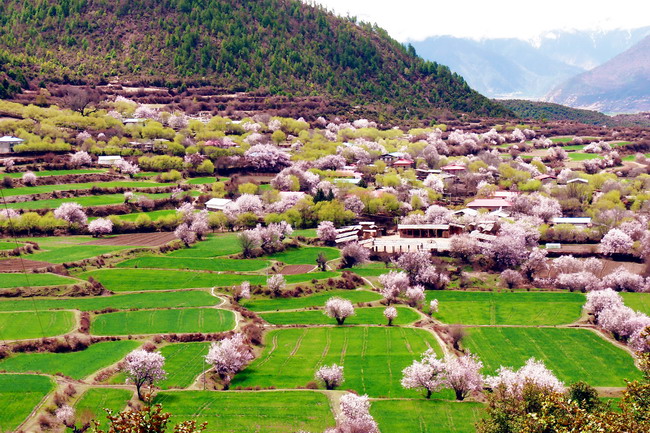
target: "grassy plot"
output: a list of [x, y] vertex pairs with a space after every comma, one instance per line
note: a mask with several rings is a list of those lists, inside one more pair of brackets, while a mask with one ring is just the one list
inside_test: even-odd
[[400, 270], [393, 267], [387, 269], [384, 263], [369, 263], [350, 269], [352, 272], [364, 277], [376, 277], [387, 273], [391, 271], [395, 271]]
[[324, 306], [327, 300], [335, 296], [348, 299], [354, 303], [363, 302], [370, 302], [382, 299], [382, 296], [374, 292], [355, 290], [334, 290], [296, 298], [255, 299], [240, 301], [241, 305], [250, 310], [259, 312], [264, 311], [285, 310]]
[[307, 238], [317, 238], [317, 233], [316, 229], [297, 229], [299, 230], [294, 230], [291, 236], [294, 237], [301, 236]]
[[253, 432], [278, 433], [305, 431], [319, 432], [335, 425], [327, 397], [320, 393], [304, 391], [288, 392], [241, 392], [179, 391], [158, 392], [155, 403], [162, 403], [165, 410], [172, 413], [171, 424], [194, 418], [199, 423], [208, 421], [207, 432], [249, 433]]
[[76, 298], [40, 298], [0, 300], [0, 311], [20, 311], [68, 309], [74, 309], [84, 311], [96, 311], [108, 308], [123, 309], [142, 309], [196, 307], [218, 305], [221, 301], [205, 291], [193, 290], [173, 292], [157, 292], [154, 296], [150, 293], [138, 293], [108, 296]]
[[[116, 204], [120, 204], [124, 202], [124, 198], [123, 194], [106, 194], [104, 195], [96, 195], [66, 198], [29, 201], [14, 203], [8, 203], [6, 207], [14, 209], [24, 209], [28, 210], [33, 209], [53, 209], [59, 206], [63, 203], [71, 202], [75, 202], [85, 207], [111, 205]], [[143, 195], [153, 199], [167, 198], [171, 195], [169, 193], [147, 194], [138, 193], [138, 195]]]
[[53, 263], [62, 263], [78, 261], [97, 256], [127, 249], [133, 249], [133, 246], [113, 246], [91, 245], [79, 245], [75, 246], [69, 246], [64, 248], [32, 254], [24, 257], [32, 260], [43, 261]]
[[165, 358], [165, 369], [167, 373], [167, 378], [156, 385], [164, 389], [175, 388], [185, 388], [191, 385], [202, 372], [209, 367], [204, 358], [208, 351], [210, 343], [204, 342], [198, 343], [182, 343], [170, 344], [163, 347], [160, 351]]
[[439, 313], [434, 314], [435, 318], [446, 323], [476, 325], [553, 325], [571, 323], [579, 319], [586, 297], [580, 293], [554, 292], [483, 292], [461, 291], [426, 291], [427, 303], [434, 298], [439, 300]]
[[625, 305], [635, 310], [646, 314], [650, 314], [650, 293], [631, 293], [623, 292], [619, 294], [621, 294], [624, 300]]
[[235, 325], [234, 313], [226, 310], [207, 308], [200, 309], [178, 309], [127, 311], [96, 315], [92, 321], [90, 331], [94, 335], [133, 335], [167, 333], [192, 333], [199, 332], [204, 333], [221, 332], [233, 329]]
[[595, 159], [602, 159], [602, 156], [601, 156], [597, 154], [586, 153], [576, 152], [569, 152], [568, 155], [569, 159], [573, 161], [581, 161]]
[[[301, 324], [320, 325], [336, 325], [336, 320], [325, 315], [323, 311], [319, 310], [313, 310], [309, 311], [287, 312], [278, 312], [261, 314], [261, 317], [268, 322], [275, 325]], [[369, 308], [359, 308], [355, 309], [355, 315], [350, 317], [345, 320], [345, 325], [383, 325], [387, 324], [387, 319], [383, 316], [384, 307], [373, 307]], [[397, 307], [398, 316], [393, 322], [394, 325], [399, 325], [412, 323], [422, 318], [415, 310], [405, 307]]]
[[3, 190], [4, 195], [8, 197], [10, 196], [38, 194], [59, 191], [68, 191], [93, 189], [93, 187], [104, 188], [137, 188], [160, 187], [166, 187], [170, 184], [139, 181], [114, 181], [112, 182], [97, 182], [79, 183], [63, 184], [43, 185], [28, 187], [7, 188]]
[[215, 176], [209, 176], [207, 177], [202, 177], [192, 178], [187, 180], [186, 183], [190, 185], [200, 185], [213, 183], [217, 181], [224, 182], [228, 181], [228, 177], [221, 177], [217, 179]]
[[371, 402], [371, 413], [379, 425], [381, 432], [388, 433], [475, 433], [475, 423], [482, 418], [484, 406], [479, 403], [432, 400], [381, 400]]
[[0, 313], [0, 338], [7, 340], [27, 339], [56, 336], [65, 334], [74, 329], [76, 322], [74, 313], [66, 311], [34, 311], [30, 312], [16, 312]]
[[91, 374], [120, 360], [128, 353], [138, 347], [140, 343], [134, 341], [125, 340], [121, 341], [101, 342], [92, 345], [83, 351], [66, 353], [20, 353], [0, 361], [0, 370], [11, 372], [36, 372], [50, 374], [62, 373], [75, 379], [83, 379]]
[[265, 348], [261, 356], [235, 377], [231, 387], [247, 387], [252, 386], [284, 388], [292, 388], [301, 387], [314, 380], [314, 375], [318, 368], [324, 364], [336, 363], [344, 366], [345, 381], [342, 388], [355, 390], [361, 394], [366, 393], [372, 397], [419, 397], [419, 392], [410, 390], [404, 390], [400, 384], [402, 370], [428, 348], [433, 347], [439, 355], [441, 350], [433, 335], [422, 329], [387, 327], [323, 327], [319, 328], [296, 328], [270, 331], [265, 337]]
[[15, 242], [10, 242], [0, 241], [0, 250], [12, 250], [18, 246], [22, 246], [24, 244], [20, 243], [17, 246]]
[[0, 428], [4, 431], [13, 431], [29, 416], [32, 411], [46, 395], [54, 389], [54, 384], [52, 380], [45, 376], [32, 375], [0, 374]]
[[171, 269], [205, 270], [214, 271], [235, 271], [239, 272], [256, 271], [263, 269], [270, 266], [270, 262], [264, 260], [248, 259], [194, 258], [171, 257], [161, 256], [145, 256], [124, 261], [116, 265], [119, 268], [148, 268]]
[[227, 234], [221, 234], [211, 235], [205, 240], [197, 243], [189, 248], [174, 251], [167, 255], [170, 257], [208, 258], [241, 253], [241, 248], [236, 233], [229, 233]]
[[[101, 282], [108, 290], [121, 291], [165, 290], [191, 288], [205, 288], [217, 286], [225, 287], [240, 284], [244, 281], [248, 281], [252, 284], [266, 284], [267, 275], [227, 274], [185, 271], [169, 271], [142, 269], [103, 269], [80, 274], [81, 278], [92, 277]], [[317, 272], [313, 273], [286, 276], [286, 281], [291, 284], [308, 281], [315, 279], [324, 279], [338, 276], [338, 272]]]
[[[82, 174], [91, 174], [104, 173], [108, 170], [102, 169], [75, 169], [71, 170], [54, 170], [34, 171], [33, 173], [38, 177], [57, 176], [61, 175]], [[17, 178], [21, 178], [25, 174], [21, 172], [19, 173], [3, 173], [2, 176], [4, 177]]]
[[79, 415], [88, 414], [90, 418], [100, 421], [101, 428], [106, 429], [108, 426], [107, 414], [105, 409], [109, 409], [115, 413], [121, 411], [126, 407], [127, 401], [133, 397], [133, 392], [125, 389], [97, 388], [90, 388], [83, 394], [74, 407]]
[[633, 380], [641, 377], [640, 372], [635, 366], [632, 357], [622, 349], [608, 342], [591, 330], [559, 328], [519, 328], [484, 327], [480, 328], [466, 328], [467, 335], [463, 340], [463, 346], [480, 357], [484, 365], [484, 373], [493, 374], [501, 365], [519, 368], [531, 357], [541, 360], [563, 381], [570, 383], [582, 380], [594, 386], [608, 387], [625, 386], [625, 379]]
[[315, 265], [318, 257], [320, 253], [323, 253], [328, 260], [332, 260], [340, 257], [340, 252], [337, 248], [317, 247], [304, 247], [300, 248], [291, 248], [284, 251], [263, 257], [270, 260], [274, 260], [286, 263], [287, 264], [306, 264]]
[[75, 284], [79, 282], [78, 280], [54, 274], [45, 273], [41, 274], [35, 274], [31, 273], [27, 274], [19, 273], [0, 273], [0, 289], [6, 288], [27, 287], [53, 286]]
[[[165, 209], [163, 210], [159, 210], [147, 212], [132, 213], [128, 214], [118, 215], [117, 216], [120, 220], [134, 222], [142, 215], [147, 215], [153, 222], [157, 219], [162, 217], [166, 217], [170, 215], [176, 215], [177, 213], [175, 209]], [[97, 218], [89, 218], [90, 221]]]

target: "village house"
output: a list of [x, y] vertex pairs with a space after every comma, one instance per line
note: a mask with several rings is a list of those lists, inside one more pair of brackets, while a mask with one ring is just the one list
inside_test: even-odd
[[459, 224], [450, 224], [398, 224], [398, 231], [400, 238], [448, 238], [453, 235], [460, 234], [464, 231], [464, 226]]
[[489, 199], [476, 199], [467, 204], [467, 208], [479, 210], [480, 209], [486, 209], [492, 211], [498, 210], [511, 207], [512, 203], [506, 199], [500, 198], [491, 198]]
[[212, 198], [205, 203], [206, 209], [210, 211], [224, 211], [228, 205], [232, 203], [232, 200], [224, 198]]
[[118, 161], [122, 161], [123, 159], [121, 156], [117, 155], [102, 155], [98, 157], [98, 161], [97, 164], [103, 166], [112, 166], [118, 163]]
[[5, 154], [13, 152], [14, 146], [21, 144], [25, 141], [20, 138], [12, 136], [4, 136], [0, 138], [0, 154]]
[[573, 225], [577, 227], [591, 227], [592, 223], [592, 219], [589, 217], [556, 217], [552, 219], [552, 225], [564, 224], [568, 224]]

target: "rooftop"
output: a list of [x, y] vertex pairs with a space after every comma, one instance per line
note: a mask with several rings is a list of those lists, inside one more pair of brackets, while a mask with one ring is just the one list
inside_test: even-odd
[[476, 199], [471, 202], [467, 204], [467, 207], [485, 207], [489, 208], [496, 207], [510, 207], [512, 206], [511, 202], [502, 198], [495, 198], [491, 199]]

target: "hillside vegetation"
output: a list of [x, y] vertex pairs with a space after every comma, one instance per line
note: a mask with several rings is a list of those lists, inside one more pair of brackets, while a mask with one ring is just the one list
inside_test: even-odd
[[523, 119], [529, 119], [555, 121], [573, 121], [586, 124], [601, 125], [613, 125], [618, 122], [609, 116], [594, 110], [579, 109], [553, 103], [514, 99], [509, 100], [499, 100], [498, 102]]
[[507, 110], [472, 90], [462, 78], [444, 66], [422, 60], [411, 47], [405, 47], [389, 37], [383, 29], [348, 18], [337, 17], [323, 9], [292, 0], [237, 1], [233, 0], [128, 0], [6, 0], [0, 6], [0, 84], [0, 98], [30, 83], [31, 87], [48, 83], [97, 84], [115, 81], [140, 85], [158, 85], [183, 90], [188, 86], [215, 86], [223, 92], [256, 92], [261, 94], [299, 96], [323, 95], [355, 105], [362, 104], [372, 106], [380, 113], [406, 115], [425, 114], [440, 109], [492, 116], [510, 115]]

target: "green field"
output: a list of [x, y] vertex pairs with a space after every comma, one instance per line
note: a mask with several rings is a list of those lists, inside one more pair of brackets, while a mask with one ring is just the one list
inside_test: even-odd
[[65, 334], [73, 330], [76, 324], [74, 313], [66, 311], [34, 311], [30, 312], [16, 312], [0, 313], [0, 339], [5, 340], [12, 340], [38, 338], [56, 336]]
[[650, 315], [650, 293], [634, 293], [622, 292], [620, 293], [624, 300], [625, 305], [637, 311]]
[[24, 244], [20, 243], [17, 246], [15, 242], [10, 242], [0, 241], [0, 250], [12, 250], [18, 246], [22, 246]]
[[377, 277], [388, 272], [393, 271], [400, 270], [393, 267], [387, 269], [385, 263], [379, 263], [373, 262], [371, 263], [367, 263], [363, 265], [356, 267], [352, 268], [351, 271], [363, 277]]
[[172, 413], [171, 424], [194, 418], [199, 423], [208, 421], [207, 432], [248, 433], [252, 432], [279, 433], [306, 431], [321, 432], [335, 424], [327, 397], [320, 393], [306, 391], [242, 392], [177, 391], [158, 392], [155, 402], [162, 403], [164, 410]]
[[301, 387], [314, 380], [314, 374], [321, 365], [335, 363], [344, 366], [345, 381], [341, 388], [354, 390], [362, 394], [366, 393], [372, 397], [417, 397], [421, 394], [416, 391], [403, 389], [400, 384], [402, 370], [431, 346], [440, 354], [441, 350], [432, 334], [422, 329], [387, 327], [322, 327], [320, 328], [295, 328], [270, 331], [265, 337], [265, 348], [261, 356], [254, 361], [244, 370], [235, 376], [231, 388], [252, 386], [286, 388], [294, 388]]
[[156, 310], [124, 311], [98, 315], [92, 320], [90, 332], [94, 335], [108, 336], [113, 335], [134, 335], [168, 333], [194, 333], [198, 332], [205, 333], [221, 332], [233, 329], [235, 325], [235, 316], [231, 311], [207, 308], [199, 309], [178, 309]]
[[[336, 320], [328, 317], [320, 310], [312, 310], [310, 311], [287, 312], [269, 313], [261, 314], [261, 317], [268, 322], [275, 325], [301, 324], [318, 325], [336, 325]], [[369, 308], [355, 308], [355, 315], [350, 317], [345, 320], [345, 325], [387, 325], [387, 319], [383, 316], [384, 307], [373, 307]], [[393, 325], [400, 325], [412, 323], [422, 318], [417, 312], [410, 308], [404, 307], [397, 307], [398, 313], [398, 317], [393, 321]]]
[[573, 161], [581, 161], [595, 159], [602, 159], [602, 156], [601, 156], [597, 154], [586, 153], [576, 152], [569, 152], [568, 155], [569, 159]]
[[[124, 194], [106, 194], [104, 195], [95, 195], [75, 197], [57, 199], [53, 199], [30, 201], [15, 203], [8, 203], [6, 207], [13, 209], [24, 209], [28, 210], [33, 209], [55, 209], [63, 203], [71, 202], [75, 202], [85, 207], [100, 206], [119, 204], [124, 202]], [[153, 199], [167, 198], [171, 195], [168, 193], [148, 194], [138, 193], [138, 195], [143, 195]]]
[[53, 286], [75, 284], [80, 281], [54, 274], [47, 273], [37, 274], [30, 273], [26, 274], [20, 273], [0, 273], [0, 289], [5, 288], [25, 287], [30, 286], [38, 287], [43, 286]]
[[7, 432], [14, 431], [30, 414], [35, 407], [46, 395], [54, 389], [54, 384], [52, 380], [45, 376], [32, 375], [0, 374], [0, 429]]
[[[108, 290], [119, 291], [166, 290], [189, 288], [207, 288], [215, 286], [230, 286], [240, 284], [244, 281], [248, 281], [252, 284], [265, 284], [267, 277], [263, 275], [229, 274], [223, 274], [187, 271], [168, 271], [141, 269], [103, 269], [80, 274], [81, 278], [92, 277], [101, 282]], [[338, 272], [317, 272], [313, 273], [286, 276], [287, 283], [296, 283], [308, 281], [312, 279], [322, 279], [339, 276]]]
[[294, 230], [292, 234], [293, 237], [301, 236], [307, 238], [317, 238], [317, 233], [316, 229], [297, 229], [299, 230]]
[[227, 234], [221, 234], [211, 235], [205, 240], [197, 243], [189, 248], [174, 251], [167, 255], [170, 257], [208, 258], [236, 254], [241, 253], [241, 248], [238, 241], [237, 234], [233, 233], [229, 233]]
[[125, 389], [97, 388], [90, 388], [83, 394], [75, 406], [77, 413], [83, 417], [85, 413], [89, 418], [98, 420], [102, 428], [106, 429], [108, 425], [107, 414], [105, 409], [109, 409], [114, 412], [122, 411], [126, 406], [127, 401], [133, 397], [133, 392]]
[[[213, 183], [217, 181], [217, 178], [214, 176], [209, 176], [207, 177], [202, 177], [192, 178], [187, 180], [186, 183], [190, 185], [200, 185]], [[224, 177], [219, 177], [218, 181], [223, 182], [228, 181], [228, 178]]]
[[240, 304], [247, 309], [258, 312], [264, 311], [285, 310], [298, 309], [324, 306], [329, 298], [336, 296], [348, 299], [354, 303], [377, 301], [383, 299], [378, 293], [366, 291], [354, 290], [332, 290], [334, 291], [323, 292], [311, 295], [295, 298], [258, 299], [244, 300], [240, 301]]
[[98, 311], [109, 307], [122, 310], [133, 309], [176, 308], [210, 306], [218, 305], [221, 301], [205, 291], [192, 290], [172, 292], [157, 292], [154, 297], [149, 293], [136, 293], [119, 295], [77, 298], [40, 298], [0, 300], [0, 311], [20, 311], [68, 309], [74, 309], [84, 311]]
[[249, 259], [231, 259], [211, 258], [207, 259], [197, 258], [171, 257], [161, 256], [145, 256], [128, 260], [115, 265], [119, 268], [147, 268], [170, 269], [204, 270], [213, 271], [227, 271], [244, 272], [257, 271], [266, 268], [270, 266], [270, 262], [265, 260]]
[[138, 347], [140, 343], [134, 341], [124, 340], [123, 341], [103, 342], [94, 344], [82, 351], [66, 353], [20, 353], [0, 361], [0, 371], [21, 373], [26, 372], [34, 372], [52, 374], [60, 373], [80, 380], [103, 368], [108, 366], [120, 360], [128, 353]]
[[371, 413], [377, 422], [382, 433], [475, 433], [475, 423], [482, 418], [484, 406], [480, 403], [431, 400], [384, 400], [371, 402]]
[[22, 256], [25, 258], [53, 263], [62, 263], [76, 261], [85, 259], [122, 250], [136, 248], [131, 246], [116, 246], [86, 245], [90, 242], [96, 240], [90, 236], [62, 236], [60, 237], [52, 237], [22, 238], [21, 241], [25, 241], [30, 240], [37, 243], [41, 249], [32, 254]]
[[281, 262], [291, 265], [294, 264], [306, 264], [315, 265], [318, 256], [321, 252], [326, 256], [327, 260], [332, 260], [340, 257], [340, 252], [337, 248], [317, 247], [303, 247], [301, 248], [291, 248], [281, 252], [264, 257], [264, 258]]
[[490, 292], [446, 291], [426, 291], [427, 303], [433, 299], [439, 299], [439, 313], [434, 314], [435, 318], [445, 323], [455, 324], [484, 325], [552, 325], [571, 323], [579, 319], [586, 299], [584, 295], [579, 293], [555, 292]]
[[[157, 219], [162, 217], [166, 217], [170, 215], [176, 215], [177, 213], [175, 209], [162, 209], [164, 210], [159, 210], [147, 212], [132, 213], [128, 214], [118, 215], [116, 216], [121, 220], [126, 221], [135, 222], [139, 216], [143, 215], [147, 215], [153, 222]], [[94, 218], [89, 218], [90, 221]]]
[[39, 194], [57, 191], [67, 191], [92, 189], [93, 187], [106, 188], [139, 188], [162, 187], [170, 186], [168, 185], [170, 184], [139, 181], [115, 181], [111, 182], [96, 182], [80, 183], [62, 184], [44, 185], [29, 187], [6, 188], [2, 191], [6, 197], [13, 196]]
[[[57, 176], [61, 175], [82, 174], [91, 174], [104, 173], [108, 170], [102, 169], [78, 169], [74, 170], [54, 170], [34, 171], [33, 173], [38, 177]], [[21, 172], [22, 173], [2, 173], [3, 177], [17, 178], [21, 178], [25, 174]]]
[[482, 360], [485, 374], [493, 374], [501, 365], [519, 368], [531, 357], [541, 360], [566, 384], [582, 380], [594, 386], [605, 387], [625, 386], [625, 379], [633, 380], [641, 377], [640, 371], [635, 367], [632, 357], [622, 349], [608, 342], [591, 330], [563, 328], [521, 328], [484, 327], [480, 328], [466, 328], [467, 334], [463, 340], [463, 345]]
[[167, 373], [167, 378], [156, 385], [164, 389], [177, 388], [185, 388], [191, 385], [200, 374], [209, 367], [204, 358], [208, 351], [210, 343], [204, 342], [198, 343], [177, 343], [164, 346], [160, 351], [165, 358], [165, 369]]

